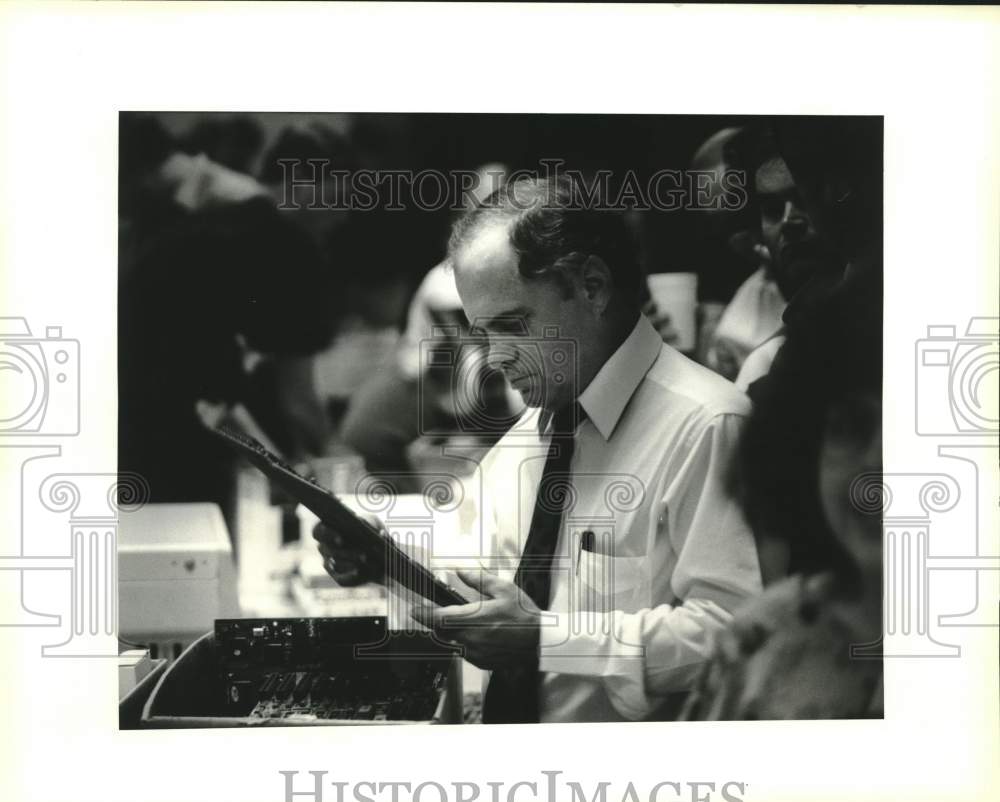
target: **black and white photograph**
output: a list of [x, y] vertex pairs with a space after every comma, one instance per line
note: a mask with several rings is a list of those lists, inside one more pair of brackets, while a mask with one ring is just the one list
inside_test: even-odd
[[999, 781], [1000, 458], [1000, 13], [987, 6], [785, 6], [665, 3], [13, 2], [0, 6], [3, 131], [0, 141], [0, 516], [0, 631], [6, 728], [0, 799], [15, 802], [749, 802], [988, 799]]
[[[877, 117], [734, 117], [575, 115], [121, 113], [119, 144], [119, 471], [136, 479], [147, 497], [143, 509], [123, 516], [119, 552], [120, 638], [142, 651], [133, 673], [164, 669], [135, 721], [142, 694], [128, 700], [135, 726], [429, 721], [515, 723], [881, 717], [881, 550], [882, 120]], [[428, 656], [419, 667], [404, 654], [422, 640]]]

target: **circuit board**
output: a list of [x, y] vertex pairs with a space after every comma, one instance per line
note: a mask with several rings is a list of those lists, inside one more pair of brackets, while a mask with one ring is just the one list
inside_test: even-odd
[[435, 647], [403, 650], [385, 648], [394, 644], [383, 617], [340, 618], [219, 619], [215, 623], [215, 638], [220, 659], [226, 711], [256, 721], [286, 720], [290, 723], [320, 720], [417, 722], [433, 720], [450, 672], [447, 652]]

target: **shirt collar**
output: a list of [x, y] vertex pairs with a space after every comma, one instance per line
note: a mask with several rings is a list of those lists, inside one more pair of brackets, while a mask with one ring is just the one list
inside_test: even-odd
[[606, 441], [610, 438], [626, 406], [641, 382], [660, 354], [663, 344], [661, 337], [644, 315], [640, 314], [639, 319], [629, 336], [604, 364], [590, 383], [579, 397], [579, 402], [584, 412]]

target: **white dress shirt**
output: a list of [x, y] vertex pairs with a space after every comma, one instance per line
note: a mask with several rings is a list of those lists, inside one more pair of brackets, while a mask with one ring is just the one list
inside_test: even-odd
[[734, 381], [739, 371], [751, 352], [775, 334], [782, 327], [782, 316], [787, 304], [776, 283], [770, 278], [764, 268], [760, 268], [741, 285], [724, 311], [712, 335], [712, 340], [707, 352], [706, 364], [716, 372]]
[[[544, 615], [540, 637], [541, 721], [631, 721], [655, 715], [669, 693], [688, 690], [708, 653], [712, 634], [725, 626], [737, 605], [763, 589], [754, 540], [740, 508], [727, 490], [727, 474], [739, 433], [750, 408], [749, 400], [730, 383], [666, 345], [643, 315], [629, 336], [578, 398], [587, 417], [577, 431], [571, 471], [574, 494], [565, 507], [553, 565], [550, 609]], [[482, 564], [512, 582], [528, 532], [550, 437], [537, 431], [538, 410], [529, 410], [483, 460], [482, 533], [492, 545], [491, 555]]]
[[747, 392], [751, 384], [769, 373], [773, 362], [786, 339], [784, 333], [779, 333], [764, 342], [751, 352], [744, 362], [734, 383], [742, 392]]

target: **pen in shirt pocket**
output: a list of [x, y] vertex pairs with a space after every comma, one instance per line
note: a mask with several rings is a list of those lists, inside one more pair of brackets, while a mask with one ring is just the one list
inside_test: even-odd
[[582, 554], [584, 550], [590, 553], [594, 553], [596, 537], [592, 530], [584, 530], [581, 534], [576, 567], [576, 576], [579, 577], [580, 569], [580, 564], [582, 560]]

